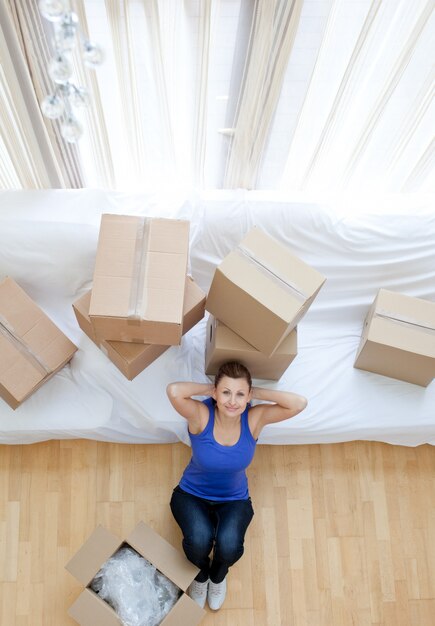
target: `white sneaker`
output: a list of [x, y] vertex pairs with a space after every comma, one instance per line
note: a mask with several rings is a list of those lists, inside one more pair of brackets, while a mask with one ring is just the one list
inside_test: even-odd
[[213, 610], [218, 610], [222, 605], [225, 599], [226, 595], [226, 578], [220, 583], [213, 583], [211, 580], [209, 581], [207, 597], [209, 607]]
[[205, 582], [200, 582], [193, 580], [188, 589], [188, 594], [201, 608], [205, 608], [205, 603], [207, 596], [207, 592], [209, 583], [209, 579]]

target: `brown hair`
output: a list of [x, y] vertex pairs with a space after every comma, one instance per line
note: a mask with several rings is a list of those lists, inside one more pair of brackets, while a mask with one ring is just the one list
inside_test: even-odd
[[225, 376], [235, 379], [241, 378], [245, 379], [248, 384], [250, 391], [252, 387], [252, 382], [251, 375], [249, 371], [244, 365], [237, 361], [230, 361], [224, 363], [220, 366], [215, 378], [214, 384], [216, 388], [221, 379]]

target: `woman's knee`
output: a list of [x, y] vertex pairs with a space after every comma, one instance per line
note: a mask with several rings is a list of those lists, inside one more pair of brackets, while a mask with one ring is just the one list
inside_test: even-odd
[[218, 536], [215, 543], [215, 557], [222, 561], [229, 563], [234, 563], [241, 558], [244, 552], [244, 539], [233, 533], [225, 533]]
[[245, 534], [254, 514], [251, 502], [245, 501], [239, 504], [237, 510], [235, 507], [230, 511], [231, 515], [222, 516], [218, 525], [215, 543], [215, 554], [222, 560], [228, 562], [235, 562], [243, 555]]
[[212, 549], [213, 541], [213, 534], [206, 529], [197, 529], [195, 532], [187, 534], [183, 537], [183, 547], [186, 553], [194, 554], [199, 555], [208, 555]]

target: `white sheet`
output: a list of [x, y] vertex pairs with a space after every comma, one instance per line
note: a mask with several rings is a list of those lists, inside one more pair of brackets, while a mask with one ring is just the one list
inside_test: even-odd
[[[204, 370], [205, 319], [186, 335], [180, 347], [173, 347], [130, 383], [78, 328], [70, 305], [91, 285], [100, 214], [105, 212], [182, 217], [191, 221], [191, 271], [198, 284], [207, 292], [215, 267], [254, 224], [264, 229], [325, 275], [328, 280], [298, 328], [299, 354], [279, 382], [256, 380], [257, 384], [293, 390], [308, 397], [308, 409], [291, 420], [265, 428], [259, 442], [277, 444], [336, 442], [363, 439], [413, 446], [425, 443], [435, 444], [435, 382], [425, 388], [352, 368], [365, 314], [379, 286], [435, 301], [435, 211], [427, 204], [408, 197], [408, 205], [381, 215], [376, 206], [348, 217], [330, 206], [303, 202], [287, 202], [256, 192], [222, 192], [184, 199], [176, 196], [139, 196], [90, 190], [0, 193], [0, 275], [10, 274], [80, 348], [71, 363], [14, 411], [0, 399], [0, 441], [4, 443], [28, 443], [54, 438], [82, 437], [110, 441], [145, 443], [188, 441], [185, 422], [171, 407], [164, 392], [167, 383], [176, 379], [206, 381]], [[414, 202], [415, 214], [405, 212]]]

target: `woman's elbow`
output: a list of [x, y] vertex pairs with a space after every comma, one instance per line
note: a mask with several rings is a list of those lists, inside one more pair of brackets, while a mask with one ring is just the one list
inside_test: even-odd
[[176, 396], [176, 390], [177, 386], [176, 383], [169, 383], [166, 388], [166, 391], [168, 398], [172, 399], [173, 398]]
[[307, 398], [303, 397], [304, 396], [300, 396], [298, 397], [297, 406], [297, 413], [299, 413], [303, 411], [307, 406], [308, 402]]

